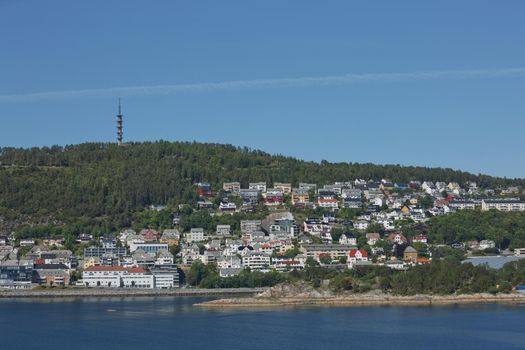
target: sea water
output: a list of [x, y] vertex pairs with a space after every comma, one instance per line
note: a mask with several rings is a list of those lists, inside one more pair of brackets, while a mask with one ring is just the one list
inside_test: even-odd
[[236, 309], [216, 309], [196, 308], [192, 304], [206, 300], [201, 298], [165, 297], [143, 297], [137, 298], [29, 299], [0, 299], [0, 349], [149, 349], [288, 349], [388, 349], [392, 350], [427, 349], [525, 349], [525, 305], [506, 305], [408, 306], [322, 307], [287, 308], [242, 310]]

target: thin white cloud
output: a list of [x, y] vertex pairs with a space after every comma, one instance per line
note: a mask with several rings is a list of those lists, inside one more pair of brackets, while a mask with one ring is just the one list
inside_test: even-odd
[[229, 90], [241, 90], [263, 88], [291, 88], [300, 87], [331, 86], [361, 83], [407, 81], [458, 79], [494, 78], [509, 77], [525, 77], [525, 68], [509, 68], [507, 69], [462, 70], [432, 71], [428, 72], [394, 73], [362, 74], [349, 74], [330, 76], [289, 78], [242, 80], [185, 84], [138, 86], [56, 91], [31, 93], [0, 95], [0, 102], [28, 102], [42, 100], [75, 98], [84, 97], [105, 97], [128, 96], [163, 95], [182, 93], [190, 93], [209, 92]]

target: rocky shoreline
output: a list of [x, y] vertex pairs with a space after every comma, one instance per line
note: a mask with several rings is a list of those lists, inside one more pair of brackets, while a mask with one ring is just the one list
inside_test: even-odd
[[317, 297], [308, 298], [302, 297], [269, 298], [265, 297], [245, 298], [234, 298], [214, 300], [201, 303], [194, 305], [201, 307], [236, 308], [259, 308], [290, 307], [313, 306], [361, 306], [384, 305], [398, 306], [401, 305], [441, 305], [464, 304], [508, 303], [525, 303], [525, 295], [519, 294], [500, 294], [496, 295], [488, 294], [478, 294], [443, 296], [420, 295], [410, 296], [404, 296], [382, 295], [359, 294], [351, 296]]
[[249, 296], [266, 291], [264, 288], [243, 288], [221, 289], [171, 289], [167, 290], [151, 289], [132, 289], [110, 288], [66, 288], [60, 289], [19, 290], [0, 290], [0, 298], [71, 298], [94, 297], [160, 297], [164, 296], [183, 297], [211, 297], [216, 296], [220, 297], [241, 296]]
[[442, 305], [465, 304], [508, 303], [525, 303], [525, 294], [520, 293], [496, 294], [481, 293], [477, 294], [447, 295], [425, 295], [403, 296], [389, 294], [376, 291], [361, 294], [353, 293], [334, 293], [328, 290], [314, 289], [309, 286], [303, 284], [299, 285], [279, 285], [263, 292], [253, 297], [219, 299], [195, 304], [195, 306], [201, 307], [224, 308], [264, 308], [287, 307], [318, 306], [358, 306], [389, 305], [393, 306], [406, 305]]

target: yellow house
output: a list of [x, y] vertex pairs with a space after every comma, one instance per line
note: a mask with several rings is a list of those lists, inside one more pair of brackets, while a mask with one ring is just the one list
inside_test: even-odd
[[289, 183], [280, 183], [276, 182], [275, 184], [274, 182], [274, 188], [277, 189], [281, 190], [284, 194], [290, 194], [292, 191], [291, 184]]
[[292, 204], [294, 205], [297, 203], [305, 203], [309, 202], [309, 192], [306, 190], [298, 189], [294, 189], [294, 190], [292, 193]]
[[100, 264], [100, 259], [97, 257], [91, 257], [85, 260], [84, 261], [83, 267], [84, 269], [95, 266], [99, 266]]
[[410, 208], [407, 206], [403, 206], [401, 209], [401, 213], [407, 215], [410, 213]]
[[169, 246], [178, 245], [179, 243], [179, 239], [166, 238], [162, 238], [158, 241], [161, 243], [168, 244]]
[[160, 243], [164, 243], [170, 245], [170, 246], [174, 245], [178, 245], [180, 240], [180, 233], [175, 229], [165, 229], [160, 239]]
[[294, 245], [290, 243], [286, 243], [288, 244], [284, 244], [279, 247], [279, 254], [284, 254], [286, 251], [294, 249]]
[[403, 260], [408, 261], [415, 261], [417, 258], [418, 254], [416, 250], [413, 247], [409, 246], [404, 250], [403, 255]]

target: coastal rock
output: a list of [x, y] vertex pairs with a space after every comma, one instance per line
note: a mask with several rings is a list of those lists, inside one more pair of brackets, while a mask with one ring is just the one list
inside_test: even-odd
[[298, 298], [320, 298], [333, 296], [332, 292], [328, 290], [316, 289], [306, 283], [302, 282], [300, 283], [293, 283], [295, 284], [286, 283], [280, 284], [262, 292], [256, 297], [265, 298], [287, 298], [291, 297]]

